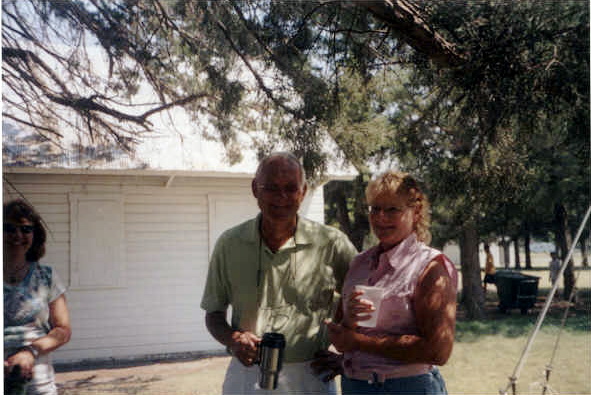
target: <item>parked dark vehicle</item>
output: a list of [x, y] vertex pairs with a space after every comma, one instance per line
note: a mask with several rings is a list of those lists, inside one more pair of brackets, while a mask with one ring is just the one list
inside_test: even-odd
[[528, 310], [534, 306], [537, 299], [539, 277], [523, 274], [519, 272], [503, 270], [496, 273], [496, 286], [499, 299], [499, 303], [498, 307], [500, 311], [504, 313], [513, 308], [519, 308], [522, 314], [527, 314]]

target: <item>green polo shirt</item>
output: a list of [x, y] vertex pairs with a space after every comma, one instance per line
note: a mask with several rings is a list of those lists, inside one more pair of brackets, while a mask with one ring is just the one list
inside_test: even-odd
[[245, 222], [224, 232], [217, 241], [211, 259], [201, 307], [208, 312], [226, 311], [228, 305], [232, 307], [231, 325], [235, 328], [250, 331], [260, 336], [267, 332], [280, 332], [286, 337], [285, 362], [300, 362], [312, 359], [315, 352], [328, 346], [323, 319], [332, 318], [337, 299], [336, 295], [340, 292], [349, 263], [358, 252], [344, 233], [334, 228], [299, 217], [295, 236], [290, 239], [274, 254], [261, 240], [259, 230], [260, 215], [256, 218]]

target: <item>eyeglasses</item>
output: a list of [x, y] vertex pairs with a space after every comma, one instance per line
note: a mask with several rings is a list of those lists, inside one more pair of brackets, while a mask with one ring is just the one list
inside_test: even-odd
[[275, 195], [279, 195], [284, 193], [287, 195], [293, 195], [300, 191], [301, 190], [300, 186], [296, 185], [289, 185], [283, 188], [281, 188], [275, 185], [267, 185], [261, 184], [263, 185], [258, 185], [258, 189], [263, 191], [263, 192]]
[[29, 234], [33, 232], [34, 228], [32, 225], [16, 225], [9, 223], [4, 223], [3, 226], [3, 232], [9, 233], [12, 234], [16, 234], [18, 228], [21, 232], [23, 234]]
[[409, 207], [410, 206], [398, 207], [393, 206], [391, 207], [369, 206], [369, 214], [378, 216], [381, 211], [385, 217], [388, 218], [393, 218], [398, 215], [402, 213], [405, 209]]

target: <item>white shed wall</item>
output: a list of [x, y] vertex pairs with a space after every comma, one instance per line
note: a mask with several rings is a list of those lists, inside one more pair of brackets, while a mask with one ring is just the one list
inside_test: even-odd
[[[207, 270], [209, 250], [216, 240], [211, 240], [209, 207], [214, 196], [235, 196], [240, 203], [235, 210], [235, 224], [259, 211], [250, 190], [250, 178], [177, 177], [167, 188], [167, 177], [147, 176], [20, 174], [4, 173], [5, 177], [38, 209], [49, 229], [46, 255], [41, 262], [55, 268], [64, 282], [70, 285], [71, 261], [70, 206], [69, 195], [82, 196], [120, 195], [123, 203], [123, 263], [125, 281], [122, 285], [104, 288], [70, 288], [67, 295], [73, 330], [71, 342], [52, 354], [55, 362], [65, 362], [90, 359], [142, 357], [142, 355], [221, 350], [221, 346], [210, 336], [205, 327], [203, 311], [199, 307]], [[323, 222], [323, 203], [322, 187], [310, 193], [300, 211], [303, 216]], [[5, 182], [3, 186], [4, 201], [17, 197], [17, 193]]]

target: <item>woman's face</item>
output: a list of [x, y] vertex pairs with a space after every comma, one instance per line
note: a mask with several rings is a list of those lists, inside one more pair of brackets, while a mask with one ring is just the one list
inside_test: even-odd
[[26, 252], [31, 248], [33, 241], [33, 234], [34, 227], [31, 221], [25, 218], [18, 219], [10, 218], [5, 218], [3, 224], [3, 247], [5, 251], [13, 255], [25, 256]]
[[418, 218], [419, 206], [408, 206], [408, 198], [397, 195], [390, 196], [382, 194], [379, 195], [371, 202], [369, 219], [373, 231], [383, 247], [387, 249], [392, 247], [398, 244], [409, 236], [413, 231]]

